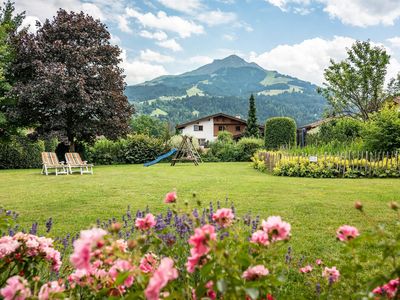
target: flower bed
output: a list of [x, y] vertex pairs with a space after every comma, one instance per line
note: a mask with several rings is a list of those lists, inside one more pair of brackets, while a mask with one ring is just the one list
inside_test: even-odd
[[396, 153], [392, 153], [391, 157], [388, 153], [371, 154], [365, 153], [347, 153], [340, 155], [321, 155], [317, 156], [299, 155], [292, 155], [282, 152], [257, 151], [252, 158], [254, 168], [263, 171], [272, 171], [273, 174], [279, 176], [303, 177], [324, 178], [362, 178], [366, 177], [371, 178], [375, 177], [382, 178], [396, 178], [400, 177], [400, 156]]
[[[319, 258], [296, 257], [292, 248], [287, 245], [292, 233], [291, 225], [279, 216], [270, 216], [263, 219], [248, 214], [240, 218], [236, 213], [234, 206], [224, 208], [218, 203], [215, 211], [212, 203], [208, 209], [191, 208], [187, 206], [178, 212], [176, 206], [177, 197], [174, 191], [165, 196], [166, 205], [171, 205], [165, 214], [154, 215], [147, 211], [138, 211], [134, 217], [129, 209], [120, 221], [98, 222], [98, 226], [81, 232], [77, 238], [73, 237], [73, 245], [69, 248], [67, 239], [58, 239], [57, 244], [50, 238], [40, 237], [36, 234], [18, 232], [0, 237], [0, 294], [6, 299], [86, 299], [115, 298], [138, 299], [268, 299], [309, 298], [316, 297], [337, 299], [342, 298], [360, 297], [394, 298], [399, 297], [400, 264], [398, 258], [400, 251], [400, 226], [398, 222], [386, 228], [380, 227], [363, 232], [352, 226], [344, 225], [337, 229], [336, 237], [343, 247], [346, 262], [339, 262], [342, 268], [338, 267], [333, 257]], [[363, 247], [373, 245], [382, 255], [366, 259], [363, 255]], [[362, 270], [371, 270], [371, 278], [357, 277]], [[357, 202], [356, 208], [365, 214], [361, 203]], [[393, 202], [390, 207], [398, 213], [398, 205]], [[2, 220], [10, 223], [11, 212]], [[281, 257], [282, 249], [287, 249], [285, 257]], [[48, 221], [47, 231], [52, 226]]]

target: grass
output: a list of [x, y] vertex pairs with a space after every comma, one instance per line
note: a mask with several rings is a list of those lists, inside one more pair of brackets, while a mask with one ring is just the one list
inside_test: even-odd
[[[20, 213], [20, 223], [27, 228], [34, 221], [38, 221], [43, 231], [45, 219], [52, 217], [54, 221], [52, 235], [63, 235], [68, 232], [74, 232], [94, 224], [97, 218], [104, 220], [114, 216], [119, 218], [130, 204], [133, 211], [143, 209], [148, 205], [152, 212], [162, 212], [165, 208], [162, 199], [165, 193], [173, 188], [177, 188], [179, 201], [188, 200], [194, 203], [191, 194], [195, 191], [206, 206], [210, 200], [223, 200], [227, 197], [234, 202], [240, 216], [251, 210], [254, 215], [259, 214], [262, 219], [272, 215], [280, 215], [292, 225], [292, 238], [290, 242], [295, 252], [317, 257], [328, 257], [338, 252], [339, 243], [335, 242], [335, 231], [341, 224], [350, 224], [358, 227], [362, 233], [373, 223], [384, 222], [395, 217], [392, 211], [388, 208], [387, 203], [393, 200], [399, 200], [400, 190], [400, 181], [395, 179], [321, 179], [276, 177], [261, 173], [251, 168], [248, 163], [205, 163], [198, 167], [188, 164], [182, 164], [171, 167], [167, 164], [160, 164], [147, 168], [140, 165], [96, 166], [94, 175], [44, 176], [37, 170], [0, 170], [0, 205]], [[365, 206], [369, 219], [364, 217], [352, 207], [355, 200], [361, 200]]]

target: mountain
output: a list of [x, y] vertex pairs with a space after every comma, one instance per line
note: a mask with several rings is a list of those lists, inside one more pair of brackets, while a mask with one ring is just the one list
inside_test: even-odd
[[255, 94], [257, 106], [257, 114], [260, 122], [264, 122], [266, 118], [273, 116], [292, 116], [299, 125], [314, 121], [320, 118], [326, 104], [325, 99], [316, 93], [317, 86], [305, 81], [273, 71], [266, 70], [255, 63], [249, 63], [234, 54], [223, 59], [218, 59], [195, 70], [178, 75], [162, 76], [143, 83], [127, 87], [125, 92], [130, 102], [134, 104], [140, 113], [149, 114], [174, 123], [181, 123], [197, 117], [220, 112], [247, 118], [248, 100], [251, 93]]

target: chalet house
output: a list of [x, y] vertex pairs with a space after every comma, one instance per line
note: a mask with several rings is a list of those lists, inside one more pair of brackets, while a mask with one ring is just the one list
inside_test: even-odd
[[[236, 140], [240, 139], [243, 135], [247, 126], [247, 122], [239, 117], [232, 116], [222, 113], [219, 113], [207, 116], [185, 123], [177, 125], [176, 127], [182, 135], [187, 135], [195, 137], [198, 139], [200, 146], [206, 146], [208, 142], [211, 142], [216, 140], [220, 131], [228, 131], [232, 134], [234, 139]], [[259, 126], [262, 133], [263, 133], [263, 126]]]

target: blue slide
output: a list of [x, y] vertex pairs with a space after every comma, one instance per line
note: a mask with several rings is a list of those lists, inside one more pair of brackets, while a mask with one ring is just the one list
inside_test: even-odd
[[166, 153], [158, 157], [154, 160], [146, 163], [143, 165], [146, 167], [153, 165], [170, 156], [177, 152], [177, 149], [173, 148], [173, 149]]

